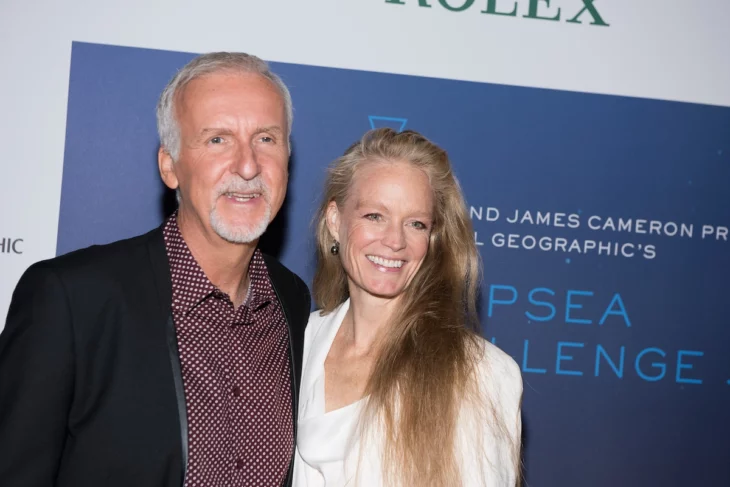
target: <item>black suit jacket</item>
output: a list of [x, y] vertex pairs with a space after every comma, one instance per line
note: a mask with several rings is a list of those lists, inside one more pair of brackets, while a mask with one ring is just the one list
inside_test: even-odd
[[[95, 246], [36, 264], [25, 271], [13, 294], [6, 325], [0, 337], [0, 486], [7, 487], [181, 487], [187, 458], [187, 423], [176, 337], [171, 312], [171, 278], [162, 232], [160, 227], [144, 235], [103, 246]], [[293, 416], [296, 420], [304, 332], [310, 309], [310, 294], [304, 282], [271, 257], [264, 256], [272, 283], [280, 300], [289, 327]]]

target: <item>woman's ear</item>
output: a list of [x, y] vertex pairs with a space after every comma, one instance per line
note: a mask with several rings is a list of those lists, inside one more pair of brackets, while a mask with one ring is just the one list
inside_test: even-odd
[[339, 241], [340, 240], [339, 236], [340, 214], [339, 209], [335, 201], [330, 201], [327, 207], [325, 215], [327, 227], [334, 240]]

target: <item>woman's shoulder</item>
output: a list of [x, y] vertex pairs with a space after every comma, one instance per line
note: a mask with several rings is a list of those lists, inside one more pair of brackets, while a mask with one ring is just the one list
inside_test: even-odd
[[478, 347], [477, 355], [478, 359], [477, 364], [477, 372], [480, 382], [492, 390], [497, 389], [501, 395], [521, 396], [523, 387], [521, 371], [519, 366], [513, 358], [498, 347], [485, 339], [479, 337], [477, 345]]
[[308, 321], [307, 328], [316, 328], [320, 326], [325, 321], [327, 317], [331, 315], [331, 313], [326, 313], [321, 308], [310, 313]]
[[338, 322], [337, 317], [345, 311], [349, 304], [349, 300], [339, 305], [332, 310], [328, 312], [322, 309], [316, 310], [310, 313], [307, 326], [307, 329], [315, 332], [321, 327], [339, 323]]
[[305, 333], [305, 350], [311, 346], [313, 341], [317, 341], [317, 337], [324, 337], [329, 336], [328, 330], [331, 331], [335, 328], [339, 328], [340, 323], [344, 314], [349, 306], [349, 300], [338, 306], [331, 311], [327, 312], [320, 309], [314, 311], [310, 313]]

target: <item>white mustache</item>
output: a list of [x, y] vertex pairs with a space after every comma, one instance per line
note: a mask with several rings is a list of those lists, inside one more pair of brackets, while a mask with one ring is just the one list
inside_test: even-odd
[[234, 178], [223, 182], [216, 190], [218, 197], [227, 193], [260, 193], [267, 202], [269, 199], [269, 189], [258, 176], [251, 180], [246, 180], [239, 178]]

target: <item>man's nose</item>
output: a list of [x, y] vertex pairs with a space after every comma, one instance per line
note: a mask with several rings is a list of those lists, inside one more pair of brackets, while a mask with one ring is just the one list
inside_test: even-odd
[[246, 180], [251, 180], [257, 177], [260, 173], [260, 166], [257, 159], [257, 155], [254, 149], [249, 144], [240, 144], [232, 162], [231, 171], [232, 173], [237, 174]]

